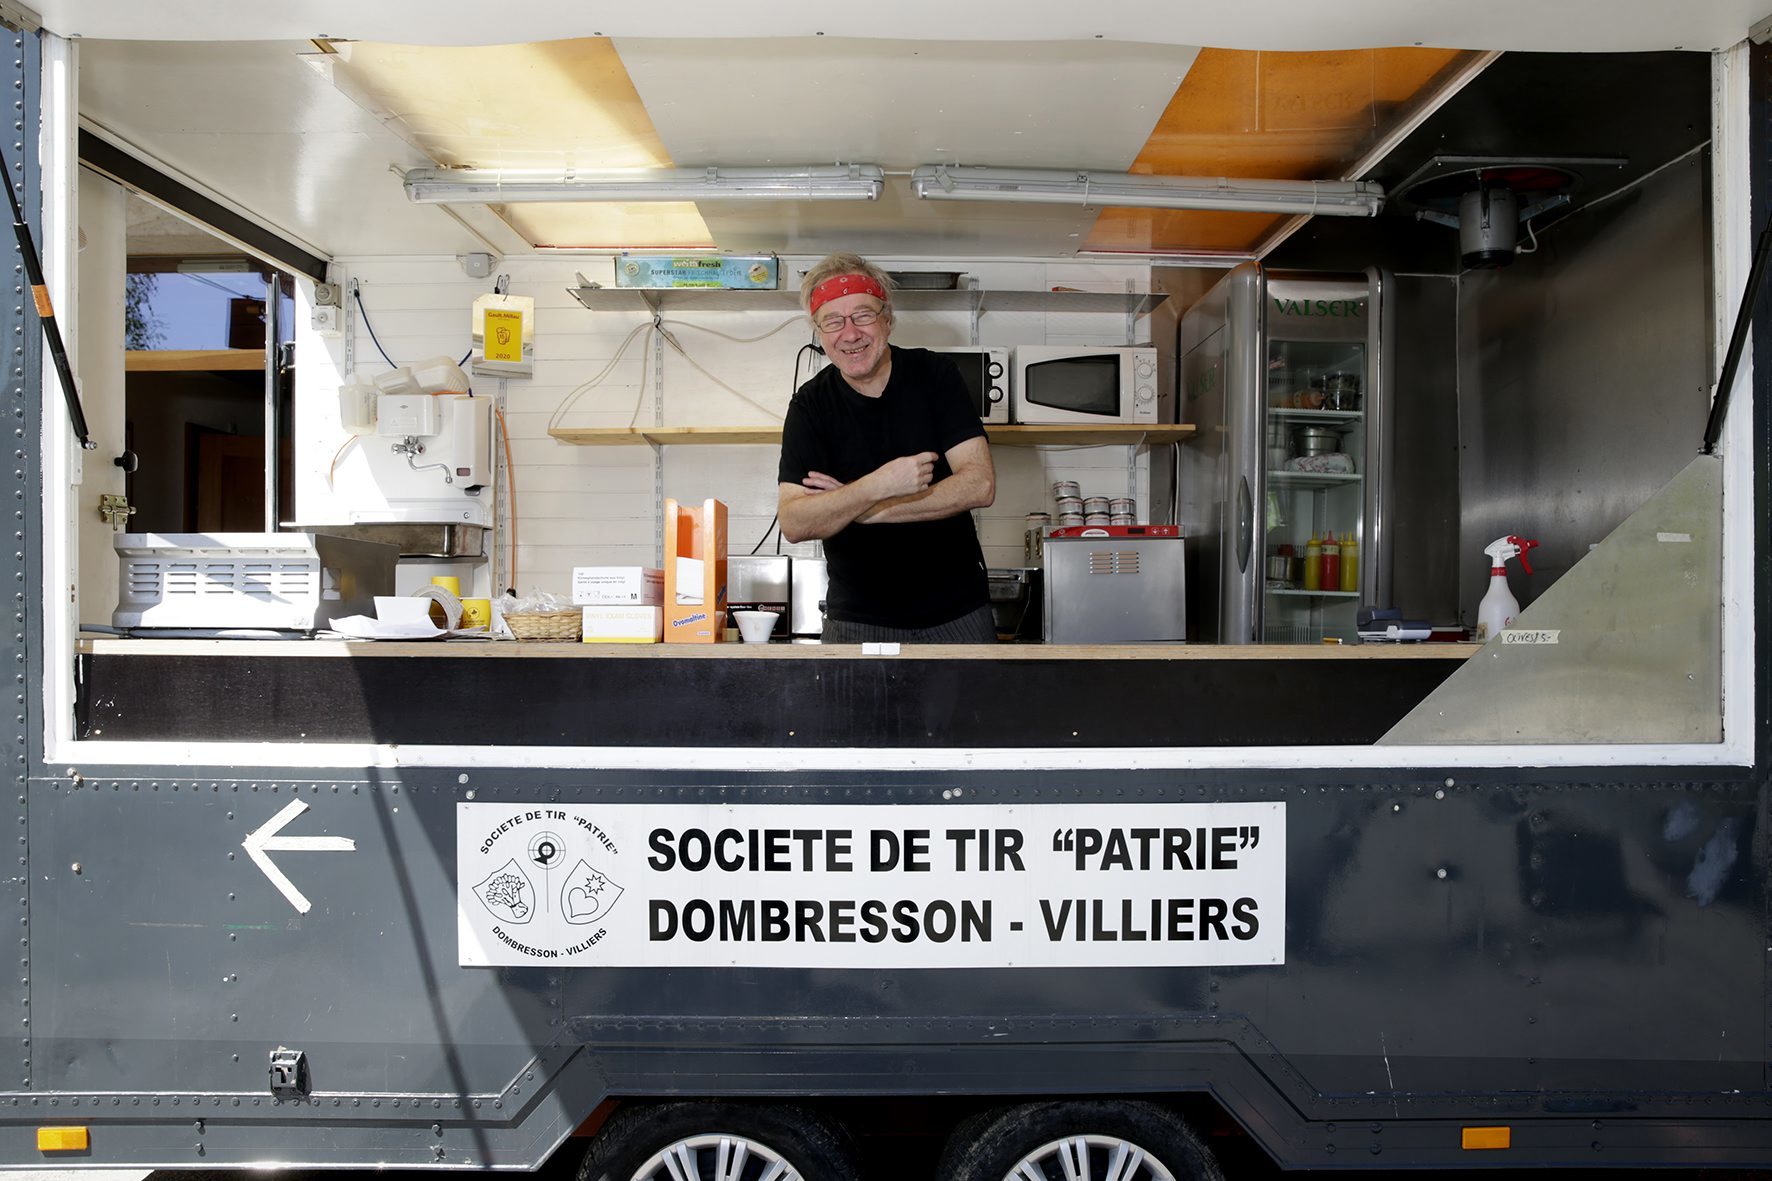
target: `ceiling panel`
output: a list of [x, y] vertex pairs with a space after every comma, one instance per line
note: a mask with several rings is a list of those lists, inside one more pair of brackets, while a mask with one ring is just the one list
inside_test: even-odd
[[424, 155], [387, 130], [365, 109], [344, 96], [297, 55], [314, 49], [308, 42], [208, 44], [86, 41], [80, 45], [80, 101], [82, 117], [105, 133], [198, 182], [248, 214], [320, 253], [456, 253], [487, 248], [441, 209], [412, 207], [390, 165], [408, 168], [430, 163]]
[[867, 162], [893, 169], [938, 162], [1124, 170], [1134, 160], [1195, 58], [1194, 48], [1101, 41], [1066, 43], [943, 42], [816, 37], [742, 40], [617, 40], [616, 47], [666, 149], [678, 165]]
[[[625, 169], [669, 166], [673, 162], [612, 43], [604, 37], [462, 49], [357, 43], [338, 46], [333, 68], [334, 82], [435, 163], [447, 167], [537, 169]], [[549, 246], [682, 248], [712, 245], [715, 240], [693, 203], [634, 205], [582, 203], [570, 205], [509, 205], [497, 211], [526, 243]]]
[[[1150, 174], [1293, 179], [1339, 179], [1447, 77], [1469, 56], [1446, 50], [1399, 48], [1325, 53], [1270, 53], [1212, 49], [1202, 51], [1187, 79], [1178, 88], [1131, 170]], [[1089, 249], [1183, 252], [1254, 250], [1284, 220], [1282, 216], [1129, 209], [1105, 210], [1088, 240]]]
[[1474, 49], [1583, 51], [1708, 50], [1736, 44], [1767, 11], [1765, 0], [1487, 0], [1482, 3], [1425, 3], [1421, 0], [1365, 0], [1334, 4], [1313, 0], [1245, 0], [1241, 3], [1179, 3], [1174, 0], [1124, 0], [1087, 4], [1030, 4], [1023, 0], [896, 0], [888, 4], [844, 6], [795, 0], [664, 0], [618, 5], [569, 0], [526, 0], [491, 9], [481, 0], [301, 0], [300, 4], [250, 3], [232, 0], [34, 0], [33, 6], [53, 32], [95, 38], [271, 40], [325, 36], [394, 43], [453, 45], [528, 42], [587, 36], [725, 38], [792, 37], [879, 37], [933, 40], [1118, 40], [1265, 50], [1324, 50], [1416, 44]]

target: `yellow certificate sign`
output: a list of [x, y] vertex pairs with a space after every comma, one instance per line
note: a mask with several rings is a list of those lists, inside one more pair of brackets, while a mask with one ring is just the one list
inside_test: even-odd
[[518, 310], [505, 310], [489, 308], [485, 311], [484, 334], [485, 360], [517, 363], [522, 361], [522, 313]]

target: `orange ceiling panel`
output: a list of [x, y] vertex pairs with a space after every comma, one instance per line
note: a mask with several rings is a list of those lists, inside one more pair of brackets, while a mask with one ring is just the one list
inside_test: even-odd
[[[1202, 49], [1129, 171], [1142, 174], [1288, 179], [1338, 179], [1467, 56], [1462, 51], [1413, 48], [1288, 53]], [[1149, 209], [1110, 209], [1102, 211], [1087, 242], [1086, 250], [1177, 253], [1253, 251], [1284, 219], [1281, 215]]]

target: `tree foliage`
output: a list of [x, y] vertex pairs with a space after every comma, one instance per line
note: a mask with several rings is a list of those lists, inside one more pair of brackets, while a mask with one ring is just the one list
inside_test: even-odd
[[159, 276], [149, 273], [131, 273], [126, 276], [124, 320], [125, 333], [124, 346], [127, 351], [143, 350], [157, 347], [165, 340], [165, 324], [154, 312], [152, 303]]

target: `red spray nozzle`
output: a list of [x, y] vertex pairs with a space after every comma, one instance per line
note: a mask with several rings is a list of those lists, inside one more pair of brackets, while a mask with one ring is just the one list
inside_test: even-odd
[[1518, 558], [1524, 571], [1529, 575], [1533, 573], [1529, 558], [1530, 549], [1540, 546], [1540, 541], [1510, 535], [1509, 541], [1519, 547]]

